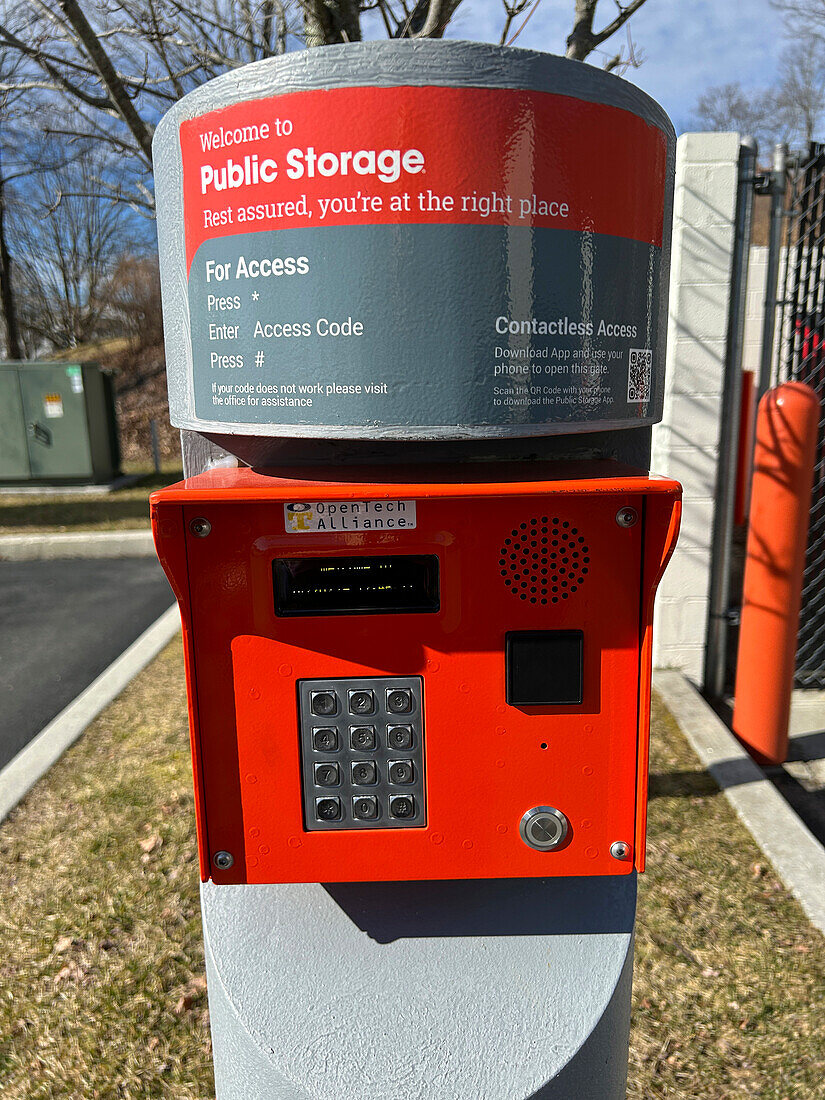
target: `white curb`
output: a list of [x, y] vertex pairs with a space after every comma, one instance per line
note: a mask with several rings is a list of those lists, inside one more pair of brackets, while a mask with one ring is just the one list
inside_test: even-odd
[[653, 685], [701, 761], [716, 782], [790, 891], [794, 894], [812, 923], [825, 934], [825, 850], [730, 731], [681, 672], [656, 670]]
[[70, 532], [50, 534], [25, 534], [0, 536], [0, 561], [49, 560], [71, 558], [114, 558], [155, 556], [155, 551], [151, 531], [147, 530], [105, 532]]
[[0, 772], [0, 822], [19, 803], [37, 782], [81, 735], [87, 727], [152, 659], [161, 651], [180, 629], [180, 619], [177, 605], [173, 605], [150, 626], [71, 703], [62, 711], [24, 748]]

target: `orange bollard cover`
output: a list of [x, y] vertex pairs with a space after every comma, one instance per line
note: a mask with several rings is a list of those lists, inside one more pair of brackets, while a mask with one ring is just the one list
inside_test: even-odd
[[821, 402], [812, 389], [801, 382], [787, 382], [766, 393], [759, 405], [735, 692], [733, 731], [760, 762], [781, 763], [787, 758], [790, 709], [807, 532]]

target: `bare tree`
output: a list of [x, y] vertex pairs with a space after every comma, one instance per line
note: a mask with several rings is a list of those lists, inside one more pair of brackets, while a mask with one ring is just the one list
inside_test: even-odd
[[[71, 158], [71, 152], [49, 142], [37, 125], [37, 107], [23, 91], [13, 90], [0, 91], [0, 335], [5, 355], [12, 359], [22, 359], [24, 343], [18, 316], [17, 300], [18, 280], [12, 245], [16, 223], [26, 217], [25, 193], [31, 188], [36, 177], [68, 163]], [[0, 55], [0, 73], [8, 58]]]
[[[93, 136], [117, 156], [132, 155], [151, 170], [151, 145], [155, 119], [184, 94], [202, 82], [249, 61], [286, 51], [288, 35], [297, 33], [282, 0], [160, 0], [60, 0], [50, 5], [41, 0], [4, 0], [0, 7], [0, 44], [27, 62], [24, 72], [4, 86], [33, 92], [56, 93], [72, 105], [73, 123], [61, 137]], [[128, 197], [138, 206], [153, 207], [149, 176], [142, 187], [134, 188]]]
[[134, 248], [126, 208], [112, 199], [98, 181], [105, 169], [93, 147], [73, 163], [33, 178], [12, 228], [11, 244], [15, 252], [20, 325], [27, 351], [31, 354], [45, 347], [61, 348], [72, 347], [104, 334], [112, 317], [111, 282], [119, 258]]
[[[12, 278], [12, 259], [8, 244], [7, 213], [8, 195], [8, 187], [2, 163], [2, 144], [0, 141], [0, 312], [2, 316], [4, 344], [6, 356], [14, 361], [22, 358], [22, 350]], [[0, 115], [6, 115], [6, 105], [0, 98]]]
[[825, 112], [825, 44], [815, 37], [809, 37], [785, 50], [780, 58], [779, 83], [775, 95], [778, 129], [783, 132], [783, 140], [806, 146], [821, 132], [819, 128]]
[[785, 24], [788, 37], [794, 41], [802, 41], [807, 37], [813, 37], [825, 38], [825, 0], [772, 0], [772, 6], [785, 15]]
[[[377, 24], [390, 39], [442, 38], [462, 0], [0, 0], [0, 301], [7, 354], [16, 357], [44, 340], [70, 345], [98, 328], [103, 318], [99, 286], [102, 277], [103, 245], [110, 246], [118, 223], [110, 199], [153, 217], [151, 145], [155, 122], [166, 109], [198, 84], [249, 62], [286, 53], [289, 48], [359, 41], [365, 19], [372, 33]], [[645, 0], [615, 1], [617, 12], [600, 30], [593, 29], [598, 0], [574, 0], [574, 27], [567, 41], [567, 55], [582, 61], [624, 25]], [[11, 232], [8, 215], [10, 198], [19, 201], [19, 182], [45, 164], [29, 154], [32, 134], [39, 133], [49, 147], [47, 178], [29, 187], [25, 212]], [[11, 130], [14, 104], [24, 104], [28, 112], [25, 168], [10, 165], [4, 148], [23, 148]], [[541, 0], [504, 0], [504, 42], [520, 16], [525, 16], [510, 41], [517, 37]], [[628, 59], [621, 50], [604, 68], [622, 68], [639, 62], [628, 35]], [[83, 159], [83, 172], [74, 172], [69, 189], [56, 170]], [[17, 282], [24, 299], [22, 337], [13, 294]], [[48, 241], [49, 262], [35, 263], [42, 239]], [[12, 279], [12, 254], [17, 252], [18, 280]]]
[[825, 49], [815, 37], [786, 48], [780, 59], [778, 82], [774, 86], [748, 91], [736, 82], [709, 88], [699, 97], [691, 124], [697, 128], [718, 131], [730, 130], [752, 135], [764, 150], [780, 140], [803, 148], [820, 132], [818, 128], [825, 117]]
[[163, 342], [160, 284], [157, 256], [126, 253], [119, 259], [103, 289], [111, 316], [119, 331], [125, 333], [136, 347], [150, 347], [159, 345]]
[[731, 82], [709, 88], [700, 96], [694, 109], [691, 125], [698, 130], [721, 131], [734, 131], [752, 136], [763, 146], [778, 140], [776, 96], [770, 89], [755, 90], [745, 90], [739, 82]]
[[[23, 93], [11, 88], [0, 93], [0, 313], [5, 354], [10, 359], [17, 360], [23, 357], [13, 283], [13, 263], [8, 241], [8, 208], [13, 199], [13, 186], [21, 174], [20, 166], [5, 155], [7, 147], [14, 148], [18, 140], [17, 126], [23, 105]], [[4, 77], [13, 79], [19, 59], [0, 54], [0, 82]]]
[[[82, 0], [58, 0], [49, 6], [42, 0], [7, 0], [0, 8], [0, 43], [28, 62], [26, 75], [0, 87], [58, 92], [73, 103], [77, 134], [94, 134], [116, 151], [133, 153], [150, 168], [154, 119], [194, 86], [248, 62], [286, 52], [290, 41], [311, 46], [361, 40], [361, 15], [377, 10], [389, 38], [441, 37], [461, 0], [264, 0]], [[28, 8], [24, 25], [13, 26], [10, 12]], [[134, 200], [152, 206], [148, 190]]]

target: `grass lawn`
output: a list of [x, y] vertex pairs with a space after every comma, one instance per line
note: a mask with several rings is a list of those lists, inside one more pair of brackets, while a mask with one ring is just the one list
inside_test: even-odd
[[62, 532], [80, 530], [105, 531], [110, 530], [149, 529], [148, 497], [152, 491], [181, 479], [181, 468], [170, 463], [158, 475], [150, 467], [129, 469], [123, 472], [141, 474], [141, 480], [129, 488], [98, 495], [75, 493], [63, 495], [37, 494], [0, 494], [0, 535]]
[[[4, 1100], [136, 1100], [140, 1098], [206, 1099], [213, 1095], [197, 886], [197, 873], [181, 648], [177, 640], [130, 686], [0, 828], [0, 852], [7, 872], [0, 900], [0, 1094]], [[629, 1096], [688, 1098], [758, 1097], [762, 1100], [822, 1097], [825, 1074], [825, 941], [812, 929], [661, 708], [655, 710], [649, 873], [643, 877], [639, 910]]]

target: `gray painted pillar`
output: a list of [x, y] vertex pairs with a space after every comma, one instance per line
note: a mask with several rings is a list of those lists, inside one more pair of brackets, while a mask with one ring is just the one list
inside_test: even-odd
[[625, 1096], [636, 894], [636, 876], [610, 878], [359, 884], [201, 887], [217, 1100], [618, 1100]]
[[[218, 1100], [527, 1100], [619, 1100], [625, 1093], [636, 889], [635, 877], [377, 884], [202, 886], [202, 902]], [[617, 396], [603, 414], [583, 402], [573, 423], [566, 402], [558, 411], [552, 430], [591, 428], [584, 440], [543, 443], [547, 420], [515, 422], [515, 411], [476, 409], [478, 357], [456, 338], [456, 325], [415, 327], [416, 342], [431, 339], [432, 358], [413, 346], [410, 375], [430, 407], [407, 408], [399, 425], [364, 410], [349, 423], [343, 410], [291, 425], [267, 420], [234, 422], [211, 409], [206, 420], [194, 408], [196, 372], [202, 385], [203, 296], [190, 285], [186, 246], [180, 125], [207, 114], [287, 93], [359, 87], [451, 87], [562, 94], [634, 115], [662, 133], [668, 166], [673, 158], [673, 130], [661, 109], [633, 86], [561, 58], [476, 44], [423, 42], [369, 43], [291, 54], [230, 73], [188, 95], [168, 113], [154, 142], [170, 399], [173, 422], [182, 428], [186, 474], [226, 461], [225, 447], [250, 462], [266, 464], [313, 458], [331, 465], [373, 452], [376, 461], [602, 455], [633, 452], [632, 461], [647, 466], [650, 424], [659, 418], [662, 364], [659, 356], [648, 397], [631, 397], [627, 368], [616, 377]], [[609, 262], [593, 284], [593, 228], [582, 233], [581, 261], [577, 236], [560, 233], [572, 278], [570, 316], [593, 310], [606, 317], [626, 309], [634, 294], [648, 352], [665, 336], [658, 299], [668, 265], [671, 173], [661, 162], [665, 192], [662, 245], [603, 233], [605, 250], [634, 251], [637, 276], [616, 289], [615, 272], [628, 273], [628, 261]], [[483, 328], [471, 330], [476, 300], [516, 302], [513, 308], [558, 314], [559, 302], [534, 305], [534, 290], [544, 292], [529, 231], [525, 263], [503, 267], [516, 245], [495, 254], [494, 265], [477, 264], [473, 278], [499, 273], [483, 294], [468, 294], [467, 270], [451, 256], [447, 299], [475, 348]], [[469, 405], [446, 416], [438, 405], [437, 382], [450, 345], [459, 348], [451, 368]], [[359, 266], [374, 278], [379, 258], [398, 269], [395, 231]], [[410, 294], [419, 284], [408, 275], [397, 300], [411, 318]], [[431, 285], [432, 263], [419, 286], [447, 317]], [[338, 287], [350, 291], [352, 258], [346, 252]], [[315, 246], [323, 254], [336, 230], [327, 226]], [[382, 348], [376, 359], [397, 370], [399, 359]], [[624, 304], [601, 308], [595, 291]], [[483, 330], [492, 352], [497, 338], [486, 321]], [[191, 303], [198, 302], [200, 322], [190, 325]], [[581, 293], [576, 288], [579, 269], [588, 269]], [[467, 371], [462, 382], [458, 351]], [[410, 395], [408, 376], [398, 375]], [[310, 453], [306, 438], [319, 440]]]

